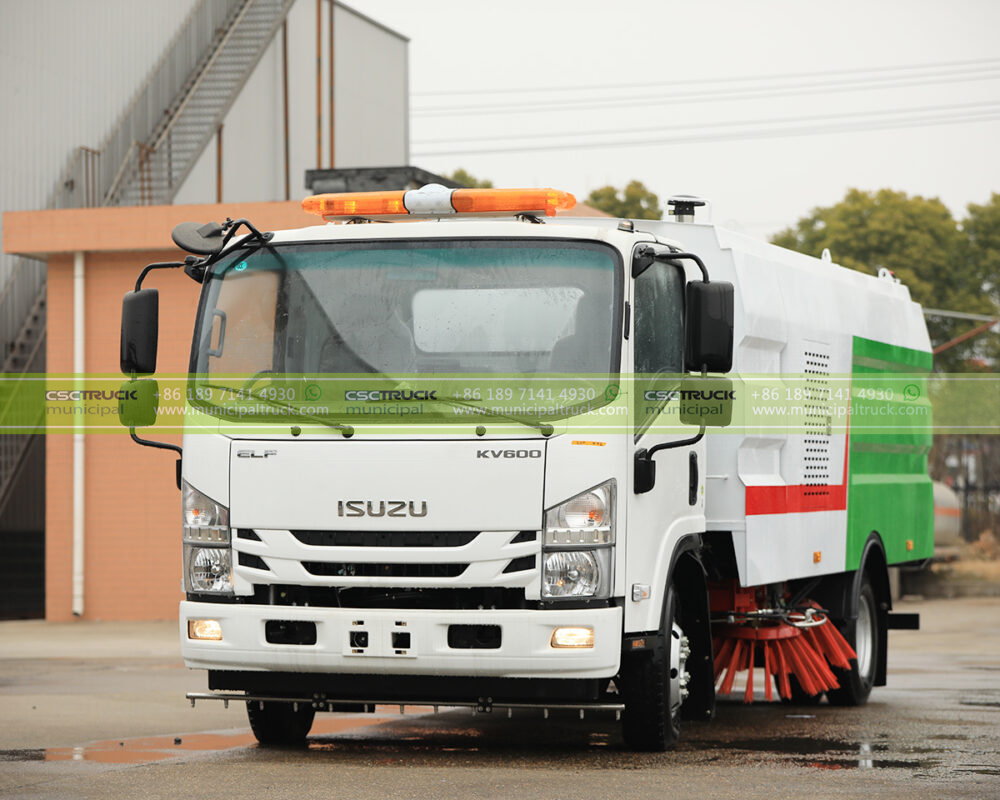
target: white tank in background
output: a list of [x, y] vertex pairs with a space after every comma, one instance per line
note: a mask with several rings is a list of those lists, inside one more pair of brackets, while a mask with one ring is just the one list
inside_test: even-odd
[[958, 545], [961, 540], [961, 519], [960, 502], [958, 496], [950, 487], [943, 483], [935, 481], [933, 485], [934, 509], [934, 541], [936, 547]]

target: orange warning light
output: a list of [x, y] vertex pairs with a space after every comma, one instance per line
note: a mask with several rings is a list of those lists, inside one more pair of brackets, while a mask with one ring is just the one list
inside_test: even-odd
[[327, 219], [378, 218], [390, 217], [433, 218], [458, 214], [471, 214], [485, 216], [504, 216], [520, 214], [542, 214], [553, 217], [557, 211], [572, 209], [576, 204], [576, 198], [570, 193], [549, 188], [537, 189], [452, 189], [436, 184], [430, 184], [419, 189], [403, 191], [343, 193], [314, 195], [302, 201], [303, 210]]

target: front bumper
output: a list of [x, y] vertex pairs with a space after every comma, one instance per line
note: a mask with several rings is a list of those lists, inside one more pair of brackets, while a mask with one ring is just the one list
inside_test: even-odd
[[[622, 634], [622, 609], [617, 607], [557, 610], [379, 610], [186, 602], [180, 603], [180, 629], [183, 658], [187, 667], [213, 670], [266, 671], [387, 675], [469, 676], [511, 678], [606, 678], [615, 675], [619, 668]], [[456, 649], [448, 646], [449, 625], [495, 625], [501, 628], [501, 646], [496, 649]], [[316, 626], [316, 643], [311, 645], [273, 644], [266, 640], [265, 623], [271, 620], [313, 622]], [[589, 649], [556, 649], [549, 645], [554, 628], [562, 626], [588, 626], [594, 628], [594, 647]], [[213, 618], [222, 624], [223, 641], [201, 641], [188, 639], [188, 620]], [[368, 645], [361, 654], [351, 644], [351, 633], [364, 630], [368, 635]], [[402, 651], [393, 647], [393, 633], [408, 632], [410, 647]]]

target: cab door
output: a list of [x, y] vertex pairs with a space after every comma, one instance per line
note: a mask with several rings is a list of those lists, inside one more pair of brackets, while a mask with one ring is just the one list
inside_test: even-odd
[[663, 398], [670, 387], [679, 389], [685, 361], [685, 270], [678, 264], [655, 262], [633, 279], [631, 290], [632, 323], [628, 348], [633, 375], [631, 448], [625, 499], [627, 511], [625, 610], [625, 631], [653, 631], [659, 627], [669, 563], [675, 544], [683, 535], [704, 531], [704, 441], [691, 446], [662, 450], [654, 455], [656, 479], [652, 490], [638, 495], [634, 490], [634, 452], [665, 442], [690, 438], [698, 428], [682, 427], [677, 416], [679, 402]]

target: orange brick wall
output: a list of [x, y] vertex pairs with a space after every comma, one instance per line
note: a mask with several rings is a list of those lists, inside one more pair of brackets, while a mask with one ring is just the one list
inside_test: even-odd
[[[138, 446], [124, 433], [85, 435], [85, 498], [84, 619], [125, 620], [175, 619], [181, 592], [180, 496], [175, 485], [175, 454]], [[120, 300], [133, 286], [140, 269], [148, 262], [175, 259], [177, 252], [87, 253], [85, 265], [86, 373], [119, 373]], [[47, 536], [46, 559], [46, 617], [57, 621], [72, 618], [72, 434], [55, 434], [47, 436], [46, 489]], [[158, 372], [186, 372], [194, 319], [200, 287], [178, 270], [151, 272], [143, 287], [160, 289]], [[50, 372], [72, 372], [73, 312], [73, 256], [55, 256], [49, 260], [48, 295], [48, 363]]]
[[[85, 372], [119, 374], [120, 302], [147, 262], [177, 260], [182, 254], [170, 244], [169, 231], [180, 221], [247, 217], [263, 230], [280, 230], [320, 224], [315, 217], [303, 213], [298, 202], [193, 206], [158, 206], [3, 212], [3, 250], [48, 260], [47, 368], [54, 373], [73, 373], [73, 252], [85, 251]], [[176, 619], [181, 590], [180, 496], [175, 483], [175, 457], [173, 453], [137, 446], [123, 433], [85, 435], [85, 496], [84, 619], [113, 620]], [[51, 620], [72, 618], [73, 436], [60, 433], [46, 438], [46, 615]], [[143, 287], [160, 289], [158, 372], [186, 372], [199, 288], [178, 269], [151, 272]]]

